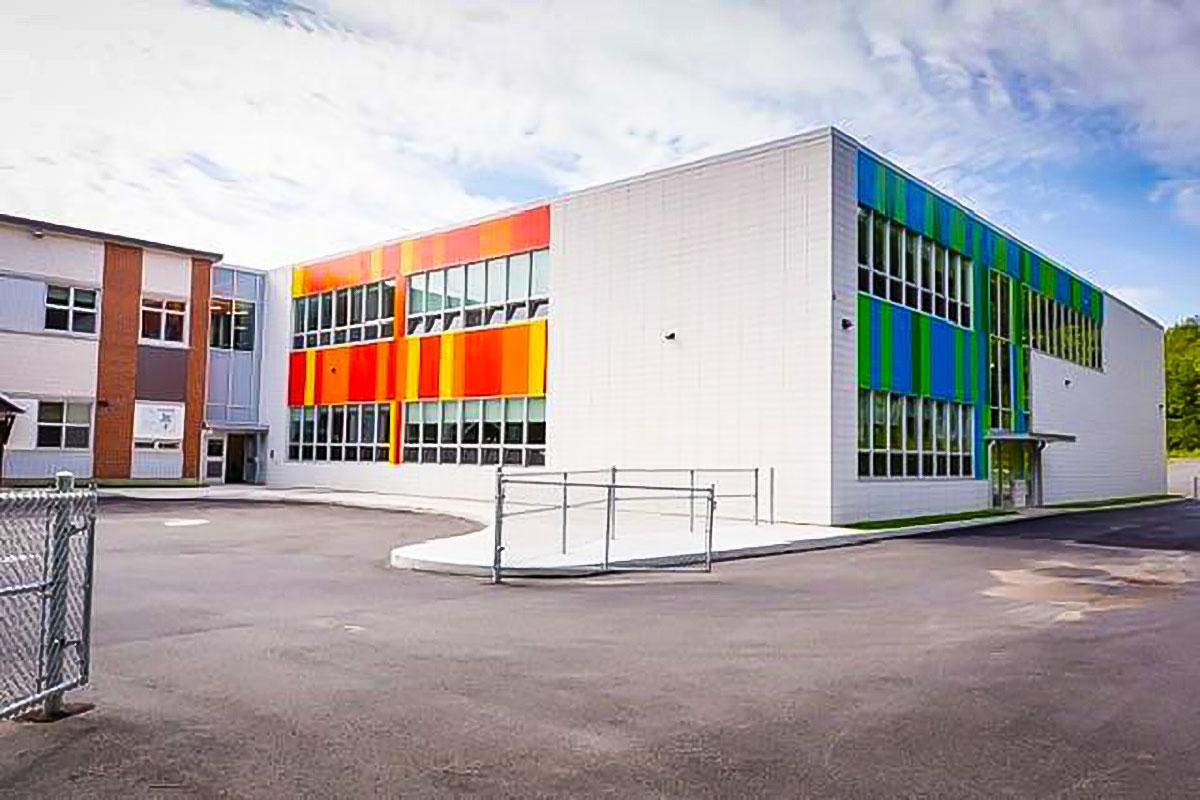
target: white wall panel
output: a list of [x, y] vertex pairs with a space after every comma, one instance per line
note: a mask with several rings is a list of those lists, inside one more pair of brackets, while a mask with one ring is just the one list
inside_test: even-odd
[[[778, 519], [823, 522], [829, 521], [830, 363], [830, 137], [824, 135], [578, 193], [553, 203], [551, 217], [551, 318], [549, 327], [548, 446], [551, 466], [776, 467]], [[666, 331], [676, 333], [675, 341], [663, 341]]]
[[46, 284], [43, 280], [39, 279], [0, 274], [0, 330], [32, 332], [40, 332], [44, 329]]
[[173, 297], [187, 300], [190, 296], [191, 288], [191, 261], [188, 257], [146, 249], [143, 253], [142, 272], [142, 291], [144, 295]]
[[102, 280], [104, 248], [102, 242], [51, 235], [47, 235], [40, 239], [34, 237], [27, 229], [0, 225], [0, 271], [43, 277], [69, 284], [91, 287], [100, 287]]
[[89, 398], [95, 395], [97, 365], [99, 343], [97, 339], [66, 335], [12, 333], [0, 331], [0, 392], [51, 397]]
[[181, 450], [160, 450], [134, 449], [132, 456], [130, 477], [136, 479], [177, 479], [182, 477], [183, 457]]
[[1037, 431], [1075, 434], [1077, 442], [1049, 444], [1044, 453], [1044, 490], [1047, 503], [1160, 493], [1166, 493], [1163, 350], [1163, 329], [1118, 300], [1106, 295], [1103, 331], [1104, 372], [1095, 371], [1035, 352], [1031, 360], [1032, 428]]

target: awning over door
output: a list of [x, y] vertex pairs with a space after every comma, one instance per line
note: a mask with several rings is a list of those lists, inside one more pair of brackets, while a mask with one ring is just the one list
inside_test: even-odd
[[1047, 444], [1053, 442], [1076, 442], [1076, 436], [1072, 434], [1033, 431], [1025, 432], [1017, 432], [1005, 430], [993, 430], [984, 435], [985, 441], [1011, 442], [1019, 443], [1023, 442]]

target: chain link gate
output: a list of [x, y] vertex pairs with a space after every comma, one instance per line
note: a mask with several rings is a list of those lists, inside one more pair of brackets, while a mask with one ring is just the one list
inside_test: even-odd
[[43, 703], [47, 718], [60, 714], [63, 692], [85, 685], [89, 681], [91, 604], [97, 495], [93, 489], [75, 489], [70, 474], [59, 474], [57, 490], [40, 489], [0, 491], [0, 719], [18, 716]]

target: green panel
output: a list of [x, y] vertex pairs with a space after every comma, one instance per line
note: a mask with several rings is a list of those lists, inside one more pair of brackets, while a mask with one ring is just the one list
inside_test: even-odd
[[1082, 302], [1081, 285], [1080, 281], [1071, 275], [1070, 280], [1071, 308], [1078, 310], [1082, 308]]
[[860, 293], [858, 297], [857, 321], [858, 327], [858, 377], [859, 385], [864, 388], [870, 388], [870, 338], [871, 334], [870, 325], [871, 318], [870, 311], [870, 300], [867, 295]]
[[895, 174], [891, 189], [894, 197], [894, 219], [902, 224], [907, 224], [905, 180], [900, 174]]
[[928, 397], [931, 393], [931, 367], [932, 355], [931, 318], [923, 314], [917, 315], [918, 326], [923, 347], [913, 352], [920, 355], [915, 359], [920, 362], [920, 370], [919, 379], [915, 383], [921, 395]]
[[1007, 241], [1003, 236], [998, 235], [993, 237], [993, 267], [1000, 272], [1007, 273], [1007, 256], [1008, 254]]

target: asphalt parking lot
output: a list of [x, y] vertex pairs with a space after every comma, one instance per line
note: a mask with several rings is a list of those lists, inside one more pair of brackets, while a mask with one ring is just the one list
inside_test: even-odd
[[1200, 793], [1200, 560], [1200, 505], [1189, 503], [1002, 525], [952, 537], [922, 537], [857, 547], [720, 564], [713, 574], [637, 575], [492, 586], [478, 580], [389, 570], [384, 563], [390, 546], [470, 529], [454, 518], [300, 505], [105, 503], [98, 534], [93, 686], [70, 697], [97, 704], [85, 714], [52, 724], [0, 723], [0, 794], [13, 797], [588, 796], [629, 797], [1193, 797]]

